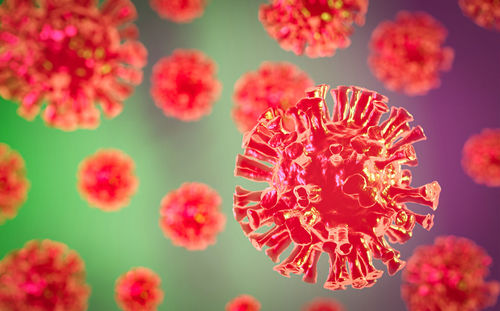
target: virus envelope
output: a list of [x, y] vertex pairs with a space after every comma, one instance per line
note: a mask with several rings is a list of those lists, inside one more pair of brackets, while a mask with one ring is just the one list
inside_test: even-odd
[[478, 25], [485, 28], [490, 29], [494, 29], [500, 32], [500, 1], [496, 0], [459, 0], [459, 5], [464, 14], [471, 19]]
[[197, 121], [202, 117], [209, 114], [215, 101], [219, 98], [222, 86], [215, 76], [216, 70], [216, 63], [200, 51], [196, 50], [175, 50], [171, 56], [159, 60], [154, 66], [151, 81], [152, 85], [151, 90], [151, 94], [157, 106], [162, 109], [165, 115], [177, 118], [183, 121]]
[[[433, 226], [433, 216], [417, 214], [407, 208], [406, 202], [414, 202], [437, 209], [440, 187], [436, 181], [417, 188], [410, 187], [411, 175], [409, 170], [400, 168], [402, 165], [417, 166], [417, 158], [412, 144], [426, 138], [421, 127], [410, 128], [409, 123], [414, 118], [403, 108], [392, 108], [388, 118], [379, 124], [381, 116], [388, 111], [387, 98], [375, 92], [356, 87], [341, 86], [331, 92], [335, 102], [332, 117], [325, 102], [328, 86], [323, 85], [306, 92], [307, 96], [286, 111], [273, 108], [264, 113], [256, 126], [243, 137], [244, 155], [237, 156], [235, 175], [259, 182], [266, 182], [270, 185], [264, 191], [250, 191], [237, 186], [234, 198], [234, 214], [245, 234], [257, 249], [267, 246], [266, 254], [275, 262], [280, 262], [279, 256], [293, 241], [293, 249], [288, 257], [273, 269], [288, 278], [290, 273], [303, 274], [303, 281], [315, 283], [317, 276], [316, 264], [323, 251], [330, 257], [330, 272], [324, 287], [331, 290], [344, 289], [347, 284], [357, 288], [372, 286], [383, 273], [372, 265], [372, 258], [380, 259], [387, 267], [390, 274], [394, 274], [405, 265], [398, 252], [385, 241], [403, 243], [409, 239], [416, 222], [428, 230]], [[263, 228], [271, 226], [266, 233]]]
[[148, 268], [142, 267], [137, 267], [120, 276], [116, 282], [115, 289], [115, 298], [120, 308], [125, 311], [156, 311], [163, 300], [163, 292], [160, 286], [161, 280], [157, 274]]
[[116, 211], [128, 205], [131, 197], [135, 194], [138, 186], [138, 180], [134, 173], [135, 167], [133, 160], [121, 151], [114, 149], [102, 149], [83, 160], [80, 164], [77, 176], [78, 180], [77, 186], [80, 193], [89, 203], [91, 206], [96, 207], [104, 211]]
[[123, 101], [133, 92], [133, 87], [142, 81], [142, 68], [146, 62], [146, 50], [142, 44], [136, 40], [138, 33], [137, 28], [131, 23], [137, 16], [135, 8], [130, 0], [107, 0], [98, 8], [96, 0], [5, 0], [0, 7], [0, 96], [19, 102], [18, 114], [30, 121], [38, 114], [44, 103], [46, 104], [42, 117], [49, 126], [69, 131], [81, 128], [95, 128], [99, 125], [100, 113], [96, 106], [100, 105], [105, 116], [112, 118], [121, 113]]
[[401, 91], [409, 95], [424, 95], [430, 90], [436, 88], [441, 84], [439, 76], [442, 71], [448, 71], [451, 67], [454, 56], [452, 47], [442, 47], [447, 35], [447, 31], [440, 23], [427, 13], [421, 12], [412, 13], [403, 11], [398, 14], [395, 21], [386, 21], [379, 24], [373, 33], [370, 44], [371, 52], [368, 62], [374, 75], [385, 84], [388, 89], [395, 91]]
[[302, 310], [305, 311], [342, 311], [346, 310], [335, 300], [330, 298], [316, 298], [304, 306]]
[[465, 172], [477, 183], [486, 185], [492, 187], [500, 187], [500, 129], [484, 129], [480, 134], [471, 136], [466, 142], [463, 148], [462, 165]]
[[162, 17], [173, 21], [179, 23], [187, 23], [191, 22], [195, 19], [202, 16], [204, 12], [205, 8], [207, 4], [207, 0], [150, 0], [150, 4], [153, 9]]
[[305, 90], [314, 84], [307, 74], [291, 63], [283, 62], [274, 63], [272, 62], [264, 62], [257, 71], [244, 74], [236, 83], [233, 98], [235, 105], [232, 111], [232, 117], [241, 133], [247, 131], [254, 127], [261, 114], [268, 108], [281, 108], [285, 110], [289, 107], [295, 105], [298, 100], [303, 96]]
[[267, 4], [261, 5], [259, 12], [259, 19], [270, 36], [279, 42], [281, 48], [299, 55], [305, 54], [312, 58], [333, 56], [337, 48], [347, 48], [350, 44], [349, 36], [353, 33], [352, 23], [363, 25], [368, 5], [368, 0], [272, 0]]
[[453, 236], [436, 238], [434, 245], [419, 247], [409, 261], [407, 267], [403, 273], [402, 295], [410, 311], [478, 311], [495, 304], [500, 290], [500, 283], [495, 281], [485, 282], [485, 277], [490, 273], [488, 268], [492, 261], [485, 251], [470, 240]]
[[241, 295], [236, 297], [227, 303], [226, 306], [225, 310], [228, 311], [258, 311], [261, 309], [261, 305], [259, 301], [257, 299], [250, 295]]
[[34, 240], [25, 244], [22, 249], [11, 252], [0, 263], [0, 310], [17, 311], [24, 311], [28, 310], [45, 311], [63, 310], [68, 311], [82, 311], [87, 310], [87, 301], [90, 294], [90, 287], [86, 284], [84, 263], [76, 252], [68, 249], [65, 244], [49, 240]]

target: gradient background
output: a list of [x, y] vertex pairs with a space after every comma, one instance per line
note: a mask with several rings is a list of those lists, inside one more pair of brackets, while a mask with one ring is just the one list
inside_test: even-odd
[[[88, 310], [118, 310], [114, 300], [114, 282], [119, 275], [136, 266], [148, 266], [161, 276], [165, 299], [159, 310], [223, 310], [227, 301], [242, 293], [252, 294], [262, 302], [262, 310], [299, 310], [302, 305], [317, 296], [337, 298], [349, 310], [404, 310], [405, 306], [400, 296], [401, 272], [390, 278], [387, 273], [370, 289], [331, 292], [322, 288], [328, 269], [327, 257], [323, 256], [319, 263], [318, 285], [304, 284], [299, 277], [285, 278], [272, 270], [273, 264], [264, 253], [253, 248], [232, 216], [232, 195], [235, 185], [249, 183], [233, 176], [235, 157], [241, 150], [241, 137], [230, 116], [234, 83], [245, 72], [257, 69], [262, 61], [289, 61], [308, 72], [317, 83], [358, 85], [378, 91], [390, 98], [390, 105], [406, 107], [415, 117], [414, 126], [421, 124], [429, 139], [415, 145], [420, 164], [412, 170], [415, 187], [437, 179], [443, 188], [434, 228], [429, 232], [417, 227], [413, 239], [404, 245], [396, 245], [406, 260], [418, 245], [432, 243], [436, 236], [450, 234], [468, 237], [484, 247], [494, 260], [491, 277], [500, 281], [500, 249], [498, 244], [500, 212], [500, 189], [477, 185], [463, 172], [460, 163], [462, 145], [468, 137], [488, 127], [500, 127], [500, 33], [481, 28], [463, 15], [455, 0], [371, 0], [365, 26], [356, 28], [350, 47], [330, 58], [312, 59], [284, 51], [268, 36], [257, 18], [258, 6], [265, 1], [245, 0], [213, 0], [202, 17], [189, 24], [176, 24], [159, 18], [145, 0], [134, 0], [140, 14], [137, 23], [141, 31], [141, 40], [150, 51], [144, 81], [126, 102], [123, 114], [112, 120], [104, 120], [96, 131], [81, 130], [69, 133], [46, 127], [38, 117], [34, 122], [28, 122], [16, 115], [16, 104], [0, 101], [0, 140], [21, 153], [25, 160], [31, 185], [28, 199], [16, 218], [0, 226], [0, 258], [29, 240], [47, 238], [63, 242], [79, 253], [86, 263], [88, 281], [93, 289]], [[442, 22], [449, 30], [447, 44], [455, 48], [455, 60], [451, 71], [442, 75], [442, 86], [425, 96], [411, 97], [389, 91], [372, 75], [366, 63], [371, 32], [381, 21], [394, 18], [396, 13], [402, 10], [425, 10]], [[218, 63], [223, 92], [211, 115], [196, 123], [185, 123], [166, 117], [155, 107], [149, 94], [151, 67], [159, 59], [177, 48], [199, 48]], [[227, 215], [227, 225], [215, 244], [204, 251], [192, 252], [173, 246], [158, 227], [159, 205], [162, 196], [186, 181], [206, 182], [219, 192], [223, 200], [222, 210]], [[76, 190], [76, 171], [80, 161], [100, 148], [122, 149], [135, 160], [140, 186], [130, 205], [118, 212], [108, 213], [89, 207]], [[498, 310], [498, 306], [487, 310]]]

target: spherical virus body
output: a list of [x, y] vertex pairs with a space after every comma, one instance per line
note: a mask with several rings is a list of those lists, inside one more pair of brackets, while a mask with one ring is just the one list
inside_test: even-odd
[[463, 148], [462, 165], [465, 172], [477, 183], [486, 185], [492, 187], [500, 187], [500, 129], [484, 129], [480, 134], [471, 136], [466, 142]]
[[163, 292], [160, 286], [161, 280], [157, 274], [148, 268], [141, 267], [137, 267], [120, 276], [116, 282], [115, 289], [115, 298], [120, 308], [125, 311], [156, 311], [163, 300]]
[[123, 101], [133, 92], [133, 87], [142, 81], [142, 68], [146, 62], [146, 51], [143, 45], [136, 40], [138, 33], [137, 28], [131, 22], [137, 15], [134, 5], [128, 0], [107, 0], [98, 8], [96, 0], [48, 0], [42, 1], [6, 0], [0, 6], [0, 95], [19, 102], [18, 112], [22, 117], [31, 120], [38, 114], [43, 104], [47, 103], [42, 117], [48, 125], [64, 130], [74, 130], [80, 128], [95, 128], [99, 125], [100, 113], [96, 106], [100, 105], [105, 116], [112, 118], [121, 113]]
[[459, 5], [464, 14], [471, 19], [478, 25], [485, 28], [490, 29], [494, 29], [500, 32], [500, 1], [496, 0], [459, 0]]
[[409, 95], [424, 95], [430, 90], [436, 88], [440, 85], [440, 72], [450, 70], [454, 56], [453, 48], [442, 46], [447, 36], [447, 32], [444, 26], [427, 13], [421, 12], [412, 13], [403, 11], [398, 14], [395, 21], [386, 21], [379, 24], [373, 33], [370, 44], [371, 54], [368, 61], [372, 71], [377, 78], [383, 82], [388, 89], [396, 91], [402, 91]]
[[201, 183], [192, 182], [183, 184], [177, 189], [169, 193], [162, 199], [160, 211], [160, 225], [166, 237], [170, 238], [174, 245], [181, 246], [189, 250], [202, 250], [215, 243], [217, 234], [223, 230], [225, 225], [225, 216], [220, 211], [221, 199], [217, 192], [206, 185]]
[[407, 267], [403, 273], [402, 295], [410, 311], [478, 311], [495, 304], [500, 290], [500, 283], [496, 281], [485, 282], [485, 277], [490, 273], [488, 268], [492, 261], [485, 251], [469, 239], [450, 236], [437, 238], [433, 246], [420, 246], [409, 260]]
[[334, 299], [328, 298], [316, 298], [307, 304], [301, 309], [304, 311], [342, 311], [346, 310]]
[[[433, 226], [433, 216], [417, 214], [407, 208], [406, 202], [414, 202], [437, 209], [440, 187], [436, 181], [417, 188], [410, 187], [411, 173], [401, 165], [416, 166], [417, 160], [412, 143], [426, 138], [421, 127], [411, 128], [408, 123], [414, 119], [405, 109], [393, 107], [388, 118], [379, 124], [381, 116], [388, 111], [385, 97], [375, 92], [356, 87], [341, 86], [331, 91], [335, 103], [332, 117], [325, 102], [328, 86], [323, 85], [306, 92], [307, 96], [285, 112], [280, 109], [270, 109], [264, 113], [256, 126], [243, 137], [244, 154], [237, 157], [235, 174], [254, 181], [266, 182], [270, 185], [264, 191], [250, 191], [238, 186], [234, 197], [234, 214], [245, 234], [257, 249], [267, 246], [266, 254], [277, 263], [280, 255], [293, 242], [293, 249], [287, 258], [273, 268], [283, 275], [302, 274], [305, 282], [316, 282], [317, 275], [316, 264], [323, 251], [330, 257], [330, 272], [324, 287], [331, 290], [344, 289], [347, 284], [359, 289], [373, 285], [383, 272], [373, 267], [372, 258], [381, 259], [391, 275], [405, 266], [398, 253], [387, 241], [403, 243], [409, 239], [416, 222], [428, 230]], [[273, 226], [262, 234], [264, 226]]]
[[207, 0], [150, 0], [150, 4], [153, 9], [162, 17], [173, 21], [179, 23], [188, 23], [199, 17], [203, 15], [205, 8], [207, 4]]
[[90, 205], [105, 211], [116, 211], [128, 205], [131, 197], [135, 194], [138, 186], [138, 180], [134, 173], [135, 167], [133, 160], [121, 151], [113, 149], [103, 149], [88, 157], [81, 162], [79, 166], [77, 186], [82, 196], [88, 201]]
[[268, 108], [281, 108], [285, 110], [289, 107], [295, 105], [303, 95], [305, 90], [313, 85], [313, 82], [307, 74], [291, 63], [283, 62], [278, 63], [268, 62], [264, 62], [257, 71], [244, 74], [236, 83], [233, 98], [235, 105], [232, 111], [233, 119], [237, 125], [238, 129], [242, 132], [248, 131], [254, 127], [261, 114]]
[[333, 56], [338, 48], [347, 48], [350, 44], [349, 37], [353, 31], [352, 23], [363, 25], [368, 5], [368, 0], [269, 0], [270, 3], [261, 5], [259, 12], [259, 19], [270, 36], [279, 42], [281, 47], [298, 55], [305, 54], [311, 58]]
[[241, 295], [236, 297], [227, 303], [225, 309], [227, 311], [258, 311], [261, 309], [261, 305], [259, 301], [257, 299], [250, 295]]
[[85, 281], [85, 271], [83, 261], [75, 251], [69, 250], [65, 244], [49, 240], [34, 240], [27, 243], [22, 249], [11, 252], [0, 263], [0, 310], [17, 311], [52, 311], [56, 310], [75, 311], [82, 311], [87, 310], [87, 301], [90, 294], [90, 288]]
[[221, 83], [215, 78], [216, 68], [216, 63], [200, 51], [196, 50], [175, 50], [171, 56], [159, 60], [154, 66], [151, 81], [152, 85], [151, 90], [151, 94], [157, 106], [162, 109], [165, 115], [177, 118], [183, 121], [197, 121], [202, 117], [209, 114], [215, 101], [219, 98], [221, 90]]

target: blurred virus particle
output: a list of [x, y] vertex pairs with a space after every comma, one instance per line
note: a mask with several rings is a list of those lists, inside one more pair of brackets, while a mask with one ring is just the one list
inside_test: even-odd
[[417, 214], [407, 208], [406, 203], [411, 202], [437, 208], [441, 188], [436, 181], [417, 188], [410, 187], [412, 173], [401, 165], [417, 166], [417, 157], [412, 144], [426, 138], [421, 127], [411, 128], [408, 123], [414, 119], [404, 108], [392, 108], [388, 119], [379, 124], [381, 116], [388, 111], [387, 98], [375, 92], [356, 87], [341, 86], [331, 91], [335, 102], [333, 115], [330, 114], [325, 100], [329, 86], [322, 85], [307, 92], [307, 96], [286, 111], [273, 108], [264, 113], [256, 126], [243, 136], [244, 155], [237, 156], [235, 174], [254, 181], [270, 183], [264, 191], [250, 191], [237, 186], [234, 198], [234, 214], [245, 234], [257, 249], [267, 246], [266, 254], [275, 262], [280, 262], [279, 257], [293, 241], [293, 249], [287, 258], [273, 269], [289, 278], [290, 273], [302, 274], [305, 282], [316, 283], [317, 273], [316, 265], [323, 251], [330, 257], [330, 272], [324, 287], [331, 290], [345, 289], [346, 285], [361, 289], [373, 285], [383, 272], [373, 266], [372, 257], [382, 260], [392, 275], [404, 266], [399, 253], [388, 244], [386, 237], [393, 243], [405, 243], [411, 236], [416, 222], [428, 230], [433, 226], [433, 216]]
[[436, 88], [440, 85], [440, 72], [450, 70], [454, 56], [453, 48], [442, 46], [447, 36], [447, 31], [444, 26], [427, 13], [421, 12], [412, 13], [403, 11], [397, 14], [396, 21], [386, 21], [379, 24], [373, 33], [370, 44], [371, 54], [368, 61], [372, 71], [377, 78], [383, 82], [388, 89], [395, 91], [401, 91], [409, 95], [424, 95], [430, 90]]
[[261, 5], [259, 12], [259, 19], [270, 36], [279, 42], [281, 48], [299, 55], [305, 54], [312, 58], [333, 56], [337, 48], [347, 48], [350, 44], [349, 36], [353, 33], [353, 23], [363, 26], [368, 6], [368, 0], [270, 0], [270, 3]]
[[120, 308], [125, 311], [156, 311], [163, 300], [163, 292], [160, 286], [161, 280], [157, 274], [148, 268], [142, 267], [137, 267], [120, 276], [116, 282], [115, 291], [115, 298]]
[[100, 113], [96, 106], [100, 105], [106, 117], [113, 118], [121, 112], [123, 102], [133, 91], [133, 87], [142, 81], [142, 68], [145, 64], [147, 51], [141, 43], [137, 41], [138, 33], [136, 26], [130, 23], [137, 17], [136, 9], [130, 0], [107, 0], [98, 8], [96, 0], [5, 0], [0, 6], [0, 93], [3, 98], [20, 102], [18, 112], [23, 117], [31, 121], [38, 114], [45, 102], [46, 106], [42, 116], [46, 123], [50, 126], [69, 131], [81, 128], [91, 129], [98, 127], [100, 120]]
[[162, 199], [160, 211], [160, 226], [166, 237], [170, 238], [174, 245], [183, 247], [189, 250], [203, 250], [210, 245], [215, 244], [217, 234], [223, 230], [225, 225], [225, 215], [220, 212], [221, 199], [217, 192], [205, 184], [193, 182], [183, 184], [177, 189], [170, 192]]
[[11, 252], [0, 263], [0, 310], [11, 311], [24, 311], [28, 310], [45, 311], [63, 310], [68, 311], [79, 311], [87, 310], [87, 301], [90, 294], [90, 287], [86, 284], [84, 263], [76, 252], [68, 249], [65, 244], [49, 240], [33, 240], [25, 244], [22, 249]]
[[227, 303], [226, 306], [225, 310], [228, 311], [258, 311], [261, 309], [261, 305], [259, 301], [255, 298], [253, 296], [244, 294], [236, 297]]
[[500, 290], [500, 283], [495, 281], [485, 282], [485, 277], [490, 273], [488, 268], [493, 261], [484, 250], [469, 239], [450, 236], [436, 238], [434, 245], [419, 247], [409, 261], [407, 267], [403, 273], [402, 295], [410, 311], [478, 311], [495, 304]]
[[490, 29], [494, 29], [500, 31], [500, 1], [496, 0], [459, 0], [459, 5], [462, 11], [465, 15], [471, 19], [478, 25], [485, 28]]
[[346, 310], [334, 299], [328, 298], [316, 298], [304, 306], [302, 310], [305, 311], [342, 311]]
[[178, 49], [170, 56], [159, 60], [154, 66], [151, 81], [152, 85], [151, 90], [151, 94], [157, 106], [162, 109], [165, 115], [176, 118], [183, 121], [196, 121], [206, 115], [210, 114], [214, 102], [219, 98], [222, 87], [215, 75], [217, 66], [215, 62], [200, 51], [196, 50], [180, 50]]
[[17, 214], [18, 210], [26, 200], [28, 191], [30, 184], [26, 176], [26, 170], [24, 161], [20, 154], [13, 150], [6, 144], [0, 143], [0, 225], [4, 223], [7, 219], [13, 219]]
[[308, 75], [293, 64], [285, 62], [264, 62], [257, 71], [244, 74], [236, 83], [233, 98], [235, 105], [232, 112], [232, 116], [237, 125], [238, 129], [242, 132], [250, 130], [254, 127], [261, 114], [269, 108], [281, 108], [285, 110], [289, 107], [295, 105], [302, 96], [307, 88], [312, 87], [314, 83]]
[[486, 185], [492, 187], [500, 187], [500, 129], [484, 129], [481, 133], [470, 137], [466, 142], [463, 149], [462, 162], [463, 169], [476, 183]]
[[207, 0], [150, 0], [150, 4], [153, 9], [158, 13], [160, 17], [179, 23], [188, 23], [193, 21], [193, 20], [202, 16], [204, 12], [205, 8], [207, 4]]
[[98, 208], [104, 211], [116, 211], [128, 205], [131, 197], [135, 194], [138, 186], [138, 180], [134, 173], [135, 169], [135, 165], [132, 159], [120, 150], [112, 149], [102, 149], [83, 160], [80, 164], [77, 176], [78, 180], [77, 186], [83, 198], [85, 198], [91, 206]]

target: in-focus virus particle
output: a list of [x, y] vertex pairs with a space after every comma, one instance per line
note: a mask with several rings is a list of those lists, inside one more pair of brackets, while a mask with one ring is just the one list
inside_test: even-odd
[[164, 114], [184, 121], [196, 121], [206, 115], [210, 114], [214, 102], [219, 98], [222, 87], [215, 75], [217, 66], [214, 61], [200, 51], [196, 50], [175, 50], [171, 56], [159, 60], [154, 66], [151, 81], [152, 85], [151, 90], [151, 94], [157, 106], [163, 110]]
[[409, 95], [424, 95], [430, 90], [436, 88], [440, 85], [440, 72], [450, 70], [455, 53], [451, 47], [442, 47], [447, 35], [447, 31], [444, 26], [427, 13], [421, 12], [412, 13], [403, 11], [398, 14], [395, 21], [386, 21], [379, 24], [373, 33], [370, 44], [371, 54], [368, 61], [372, 71], [377, 78], [383, 82], [388, 89], [395, 91], [401, 91]]
[[20, 154], [10, 149], [8, 145], [0, 143], [0, 225], [4, 223], [7, 219], [13, 219], [17, 214], [18, 210], [26, 200], [28, 190], [30, 185], [28, 180], [26, 177], [26, 171], [24, 161]]
[[225, 310], [228, 311], [258, 311], [261, 309], [261, 305], [259, 301], [255, 298], [253, 296], [244, 294], [236, 297], [227, 303], [226, 306]]
[[207, 4], [207, 0], [150, 0], [150, 4], [153, 9], [162, 17], [173, 21], [179, 23], [188, 23], [193, 21], [193, 20], [202, 16], [204, 12], [205, 8]]
[[160, 286], [161, 280], [157, 274], [148, 268], [142, 267], [137, 267], [120, 276], [116, 282], [115, 289], [115, 298], [120, 308], [125, 311], [156, 311], [163, 300], [163, 292]]
[[289, 107], [295, 105], [304, 94], [305, 90], [313, 86], [313, 82], [307, 74], [291, 63], [283, 62], [276, 63], [270, 62], [264, 62], [256, 72], [249, 72], [242, 76], [236, 83], [233, 97], [235, 104], [232, 113], [233, 118], [239, 130], [242, 132], [248, 131], [254, 127], [261, 114], [268, 108], [281, 108], [285, 110]]
[[279, 42], [281, 47], [298, 55], [305, 54], [311, 58], [333, 56], [338, 48], [347, 48], [350, 44], [349, 36], [353, 33], [353, 23], [363, 26], [368, 5], [368, 0], [270, 0], [268, 4], [261, 5], [259, 12], [259, 19], [270, 36]]
[[87, 310], [87, 301], [90, 294], [90, 287], [86, 284], [84, 263], [76, 252], [68, 249], [65, 244], [49, 240], [34, 240], [25, 244], [22, 249], [11, 252], [0, 263], [0, 310], [17, 311], [24, 311], [28, 310], [45, 311], [63, 310], [68, 311], [82, 311]]
[[[392, 108], [389, 117], [379, 125], [380, 117], [388, 111], [387, 98], [375, 92], [352, 86], [341, 86], [331, 91], [335, 104], [331, 117], [325, 100], [329, 86], [322, 85], [307, 92], [307, 96], [285, 112], [272, 108], [263, 114], [257, 125], [243, 136], [244, 155], [237, 156], [235, 174], [257, 182], [266, 182], [270, 185], [264, 191], [250, 191], [237, 186], [234, 198], [234, 214], [245, 234], [257, 249], [267, 246], [266, 254], [275, 262], [280, 262], [279, 257], [293, 241], [293, 249], [288, 257], [273, 269], [288, 278], [290, 273], [303, 274], [303, 281], [314, 283], [317, 277], [316, 263], [323, 251], [330, 257], [330, 272], [324, 287], [331, 290], [344, 289], [347, 284], [357, 288], [372, 286], [383, 273], [372, 265], [372, 258], [380, 259], [387, 267], [390, 274], [394, 274], [404, 266], [399, 253], [388, 244], [386, 237], [392, 242], [405, 243], [411, 236], [416, 222], [428, 230], [433, 226], [433, 215], [418, 215], [406, 207], [406, 203], [411, 201], [437, 209], [440, 187], [436, 181], [417, 188], [411, 188], [411, 172], [401, 165], [417, 166], [417, 157], [412, 144], [426, 138], [421, 127], [410, 128], [409, 123], [414, 118], [403, 108]], [[263, 228], [273, 226], [266, 232]]]
[[100, 105], [105, 116], [112, 118], [121, 113], [123, 101], [133, 92], [133, 87], [142, 81], [142, 68], [146, 62], [146, 50], [142, 44], [136, 40], [138, 33], [137, 28], [131, 23], [138, 15], [131, 0], [106, 0], [99, 8], [96, 0], [37, 0], [33, 1], [19, 0], [5, 0], [0, 7], [0, 96], [19, 102], [18, 114], [31, 121], [38, 113], [45, 102], [47, 104], [42, 116], [48, 125], [68, 131], [80, 128], [96, 128], [100, 121], [100, 113], [96, 106]]
[[116, 211], [128, 205], [131, 197], [135, 194], [138, 186], [138, 180], [134, 173], [135, 165], [132, 159], [121, 151], [114, 149], [102, 149], [83, 160], [80, 164], [77, 176], [78, 180], [77, 186], [82, 196], [88, 201], [90, 205], [105, 211]]
[[328, 298], [316, 298], [307, 304], [301, 309], [304, 311], [342, 311], [346, 310], [334, 299]]
[[496, 281], [485, 282], [485, 278], [489, 273], [489, 267], [492, 260], [484, 250], [469, 239], [451, 236], [436, 238], [434, 245], [419, 247], [409, 261], [403, 275], [402, 295], [410, 311], [478, 311], [495, 304], [500, 290], [500, 283]]
[[471, 136], [466, 142], [463, 149], [462, 164], [464, 171], [477, 183], [486, 185], [492, 187], [500, 187], [500, 129], [484, 129], [480, 134]]
[[189, 250], [204, 250], [206, 247], [215, 243], [217, 234], [223, 230], [225, 225], [225, 216], [220, 211], [221, 199], [217, 192], [206, 185], [202, 183], [191, 182], [183, 184], [177, 189], [170, 192], [162, 199], [160, 211], [160, 226], [166, 237], [170, 238], [174, 245], [183, 247]]
[[471, 19], [478, 25], [485, 28], [490, 29], [494, 29], [500, 32], [500, 1], [496, 0], [459, 0], [459, 5], [464, 14]]

